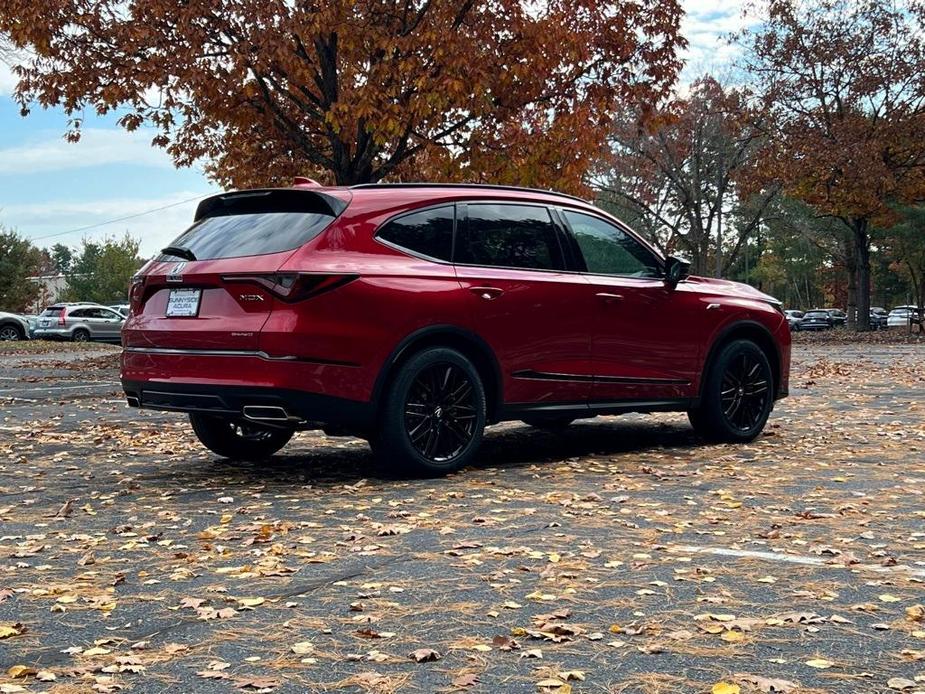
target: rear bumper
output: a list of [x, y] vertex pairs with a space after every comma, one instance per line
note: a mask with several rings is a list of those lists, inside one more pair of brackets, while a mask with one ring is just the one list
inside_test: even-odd
[[367, 427], [374, 421], [371, 403], [356, 401], [297, 390], [265, 387], [170, 383], [149, 381], [135, 381], [123, 379], [122, 385], [130, 406], [157, 410], [200, 413], [281, 425], [327, 424], [360, 429]]

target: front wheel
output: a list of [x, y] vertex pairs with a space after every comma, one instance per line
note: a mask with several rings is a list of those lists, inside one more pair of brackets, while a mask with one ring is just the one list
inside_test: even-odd
[[270, 457], [288, 443], [295, 431], [289, 429], [271, 429], [231, 419], [195, 413], [191, 413], [189, 417], [193, 429], [200, 442], [207, 448], [218, 455], [229, 459], [257, 461]]
[[431, 348], [414, 355], [400, 368], [385, 394], [378, 431], [371, 442], [378, 459], [388, 467], [403, 474], [430, 476], [443, 475], [461, 468], [473, 459], [480, 445], [486, 420], [486, 402], [483, 384], [473, 364], [460, 352], [447, 348]]
[[697, 432], [709, 440], [729, 442], [747, 442], [756, 438], [764, 428], [773, 405], [774, 381], [769, 362], [763, 351], [754, 343], [748, 340], [738, 340], [724, 346], [706, 373], [701, 395], [700, 406], [688, 413], [690, 421]]
[[0, 328], [0, 341], [16, 341], [25, 339], [25, 335], [21, 329], [14, 325], [5, 325]]

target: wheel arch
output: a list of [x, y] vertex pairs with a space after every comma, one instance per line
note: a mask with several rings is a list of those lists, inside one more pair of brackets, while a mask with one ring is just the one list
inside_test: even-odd
[[739, 320], [721, 329], [713, 341], [704, 362], [698, 395], [698, 399], [702, 396], [702, 392], [706, 379], [706, 374], [722, 348], [736, 340], [745, 339], [753, 342], [763, 351], [769, 362], [775, 387], [774, 398], [779, 399], [782, 385], [781, 380], [782, 365], [781, 360], [781, 352], [770, 330], [760, 322], [752, 320]]
[[375, 382], [373, 392], [373, 402], [378, 406], [388, 387], [400, 367], [412, 356], [429, 347], [446, 347], [455, 349], [466, 356], [473, 364], [481, 377], [485, 391], [488, 422], [494, 422], [499, 414], [503, 400], [503, 390], [500, 366], [492, 349], [483, 339], [471, 331], [452, 325], [433, 325], [416, 331], [405, 337], [392, 352], [386, 360]]
[[20, 339], [24, 339], [28, 337], [28, 329], [23, 326], [20, 322], [12, 319], [0, 320], [0, 329], [7, 327], [15, 328], [20, 336]]

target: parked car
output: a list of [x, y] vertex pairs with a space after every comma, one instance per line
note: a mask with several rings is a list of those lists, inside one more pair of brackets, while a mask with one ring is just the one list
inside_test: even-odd
[[804, 315], [804, 312], [797, 310], [785, 310], [784, 312], [789, 326], [792, 331], [800, 330], [800, 321]]
[[109, 304], [108, 307], [120, 313], [123, 317], [127, 317], [130, 309], [130, 305], [123, 303], [119, 303], [117, 304]]
[[800, 322], [799, 330], [808, 330], [815, 331], [832, 329], [834, 326], [834, 320], [828, 310], [824, 309], [814, 309], [806, 312]]
[[314, 428], [367, 438], [380, 459], [406, 472], [441, 475], [473, 460], [487, 423], [519, 419], [539, 428], [559, 428], [578, 418], [627, 412], [686, 411], [695, 429], [711, 439], [743, 443], [759, 435], [776, 400], [788, 394], [791, 337], [778, 301], [745, 284], [687, 276], [687, 262], [663, 255], [617, 219], [578, 198], [547, 192], [495, 186], [404, 184], [325, 188], [303, 184], [287, 189], [255, 190], [216, 195], [199, 203], [194, 223], [137, 275], [130, 290], [132, 311], [123, 331], [122, 382], [129, 406], [187, 412], [199, 441], [222, 457], [259, 460], [280, 450], [297, 430]]
[[23, 317], [17, 314], [5, 312], [0, 312], [0, 341], [24, 340], [29, 338], [30, 332], [28, 321]]
[[869, 321], [871, 329], [879, 330], [887, 328], [888, 323], [888, 313], [883, 307], [870, 307], [870, 316]]
[[847, 314], [840, 309], [834, 308], [823, 309], [828, 312], [832, 319], [832, 323], [833, 327], [844, 327], [847, 322]]
[[912, 305], [904, 305], [893, 308], [888, 315], [887, 324], [888, 327], [908, 327], [919, 318], [917, 306]]
[[94, 340], [112, 342], [119, 342], [121, 338], [121, 329], [126, 317], [107, 306], [85, 302], [76, 303], [59, 303], [48, 307], [40, 314], [34, 334], [38, 339], [64, 339], [82, 342]]

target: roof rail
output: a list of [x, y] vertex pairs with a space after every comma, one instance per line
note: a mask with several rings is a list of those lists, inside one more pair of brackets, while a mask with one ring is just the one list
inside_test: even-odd
[[349, 187], [353, 189], [377, 189], [400, 188], [470, 188], [496, 190], [503, 190], [538, 193], [557, 196], [578, 201], [587, 204], [591, 204], [588, 200], [572, 195], [551, 190], [534, 188], [489, 184], [463, 183], [442, 183], [413, 182], [409, 183], [378, 183], [358, 184]]

